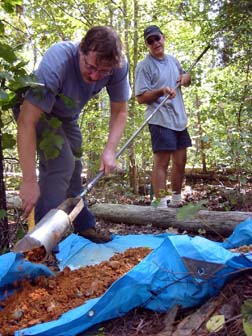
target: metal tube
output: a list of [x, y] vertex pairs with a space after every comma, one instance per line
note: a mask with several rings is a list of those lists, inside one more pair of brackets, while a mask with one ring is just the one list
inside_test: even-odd
[[50, 253], [54, 247], [64, 235], [70, 226], [70, 222], [68, 214], [62, 210], [58, 209], [51, 209], [36, 225], [32, 231], [27, 233], [23, 238], [16, 243], [12, 250], [15, 252], [25, 252], [37, 249], [43, 246], [46, 252], [46, 253], [41, 259]]

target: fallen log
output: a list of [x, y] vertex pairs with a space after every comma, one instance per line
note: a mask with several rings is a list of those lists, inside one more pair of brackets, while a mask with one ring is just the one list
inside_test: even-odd
[[224, 302], [224, 296], [219, 296], [211, 298], [198, 309], [197, 310], [186, 317], [181, 321], [179, 323], [176, 327], [176, 331], [174, 332], [173, 332], [172, 336], [186, 336], [197, 335], [197, 331], [203, 326], [204, 326], [211, 316], [218, 308], [219, 307], [221, 307]]
[[181, 221], [176, 218], [176, 214], [179, 209], [170, 208], [164, 209], [160, 209], [150, 206], [125, 205], [119, 204], [110, 204], [103, 203], [91, 205], [90, 209], [97, 219], [101, 219], [108, 222], [141, 225], [153, 224], [153, 226], [165, 229], [174, 228], [178, 229], [181, 231], [194, 232], [198, 233], [200, 229], [204, 229], [206, 233], [215, 233], [223, 235], [223, 236], [228, 235], [232, 232], [237, 224], [252, 216], [252, 212], [222, 211], [214, 211], [200, 210], [195, 218], [189, 218], [185, 220]]

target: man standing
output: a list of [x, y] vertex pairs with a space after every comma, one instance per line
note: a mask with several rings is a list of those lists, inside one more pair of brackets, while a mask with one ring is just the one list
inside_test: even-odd
[[149, 130], [151, 135], [152, 147], [154, 158], [152, 177], [152, 183], [156, 199], [160, 199], [159, 208], [167, 208], [167, 200], [165, 196], [167, 192], [166, 187], [167, 172], [170, 161], [172, 159], [171, 181], [172, 197], [168, 206], [177, 207], [182, 206], [182, 200], [181, 193], [187, 155], [187, 147], [191, 146], [191, 140], [186, 128], [187, 122], [187, 118], [180, 87], [175, 91], [174, 89], [178, 83], [183, 86], [189, 86], [191, 81], [190, 75], [183, 72], [180, 64], [177, 59], [170, 55], [165, 54], [164, 48], [165, 42], [165, 37], [158, 26], [150, 25], [144, 31], [144, 39], [149, 52], [145, 59], [139, 63], [136, 69], [135, 82], [135, 94], [139, 103], [147, 105], [145, 117], [149, 116], [168, 94], [169, 98], [154, 116], [149, 120]]
[[[78, 122], [80, 112], [89, 99], [98, 93], [102, 88], [106, 87], [110, 100], [110, 118], [108, 139], [100, 158], [100, 168], [105, 174], [109, 174], [116, 166], [116, 149], [124, 130], [127, 116], [127, 101], [130, 97], [130, 89], [128, 79], [128, 65], [122, 51], [122, 43], [117, 33], [109, 27], [99, 26], [90, 29], [80, 43], [69, 42], [59, 42], [47, 50], [35, 74], [39, 83], [44, 85], [43, 95], [31, 89], [28, 91], [20, 108], [16, 111], [18, 130], [18, 149], [23, 178], [20, 190], [20, 196], [23, 203], [24, 213], [27, 217], [35, 205], [35, 218], [36, 224], [50, 209], [55, 208], [67, 198], [79, 195], [83, 189], [81, 179], [82, 164], [79, 155], [82, 144], [82, 137]], [[111, 240], [110, 235], [97, 232], [95, 228], [95, 219], [86, 205], [74, 221], [74, 228], [76, 233], [93, 241], [99, 243]], [[47, 159], [39, 146], [42, 134], [49, 129], [49, 123], [52, 117], [58, 118], [61, 124], [55, 132], [64, 140], [61, 148], [55, 144], [55, 148], [59, 149], [59, 155], [53, 159]], [[39, 156], [39, 183], [36, 176], [36, 149]]]

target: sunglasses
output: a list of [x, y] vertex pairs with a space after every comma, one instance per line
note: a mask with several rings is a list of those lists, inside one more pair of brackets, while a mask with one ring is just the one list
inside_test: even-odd
[[153, 36], [147, 39], [147, 43], [148, 45], [152, 45], [156, 42], [157, 42], [161, 40], [161, 36], [159, 35], [155, 35], [157, 36]]

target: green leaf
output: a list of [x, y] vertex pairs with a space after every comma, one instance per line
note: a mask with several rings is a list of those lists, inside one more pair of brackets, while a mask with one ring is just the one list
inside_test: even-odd
[[223, 327], [225, 323], [225, 316], [223, 315], [215, 315], [211, 317], [206, 324], [206, 329], [210, 332], [215, 332], [213, 333], [220, 331]]
[[0, 209], [0, 220], [4, 219], [6, 215], [6, 211], [4, 209]]
[[12, 63], [16, 61], [17, 59], [17, 58], [12, 48], [12, 47], [9, 46], [5, 44], [1, 43], [0, 44], [0, 57], [2, 58], [9, 63]]
[[42, 139], [39, 144], [39, 147], [44, 153], [46, 160], [54, 159], [58, 156], [64, 142], [64, 138], [62, 136], [58, 135], [53, 131], [49, 130], [47, 130], [43, 133], [42, 138]]
[[75, 101], [71, 98], [66, 96], [63, 94], [59, 94], [59, 96], [63, 101], [66, 106], [66, 107], [71, 108], [75, 108], [77, 105]]
[[176, 216], [177, 220], [182, 221], [183, 221], [190, 218], [196, 217], [196, 216], [198, 212], [206, 202], [204, 199], [196, 204], [189, 203], [188, 205], [183, 206], [183, 207], [178, 209], [177, 212]]
[[13, 148], [16, 144], [16, 141], [13, 135], [14, 134], [4, 133], [2, 135], [2, 145], [3, 149], [9, 149]]
[[11, 92], [6, 95], [8, 96], [2, 96], [6, 98], [0, 98], [0, 105], [3, 111], [9, 110], [8, 109], [13, 107], [16, 103], [17, 101], [15, 93]]
[[151, 206], [155, 207], [156, 209], [160, 203], [160, 199], [155, 199], [157, 200], [153, 200], [151, 203]]
[[247, 183], [247, 178], [243, 176], [242, 175], [239, 179], [239, 182], [244, 185]]
[[0, 79], [5, 79], [10, 80], [12, 77], [10, 73], [6, 71], [0, 71]]
[[28, 64], [30, 63], [27, 61], [21, 60], [13, 66], [10, 67], [10, 71], [15, 72], [20, 71], [18, 70], [26, 71], [22, 68]]
[[3, 27], [5, 27], [3, 23], [2, 22], [1, 20], [0, 23], [0, 34], [4, 34], [5, 28]]
[[57, 129], [61, 126], [62, 122], [57, 118], [55, 117], [50, 118], [52, 119], [47, 120], [49, 125], [52, 129]]
[[14, 80], [10, 81], [9, 86], [11, 90], [16, 91], [23, 88], [33, 87], [34, 88], [39, 88], [43, 89], [44, 87], [44, 85], [40, 83], [38, 83], [35, 76], [33, 75], [26, 75], [24, 76], [20, 76], [15, 78]]
[[246, 300], [241, 307], [242, 316], [243, 328], [246, 335], [247, 336], [251, 336], [252, 334], [252, 301], [250, 300]]
[[[1, 90], [0, 91], [0, 101], [3, 100], [7, 100], [8, 99], [8, 95], [5, 91]], [[1, 106], [1, 101], [0, 104]]]
[[2, 6], [4, 10], [8, 13], [13, 13], [16, 9], [16, 5], [21, 5], [22, 3], [22, 1], [20, 0], [3, 0], [0, 2], [2, 2], [1, 6]]
[[22, 239], [25, 235], [26, 234], [22, 228], [19, 228], [16, 235], [16, 239], [18, 240]]
[[55, 143], [58, 148], [61, 149], [63, 144], [64, 144], [64, 139], [63, 137], [59, 135], [55, 135], [54, 140], [55, 138]]

